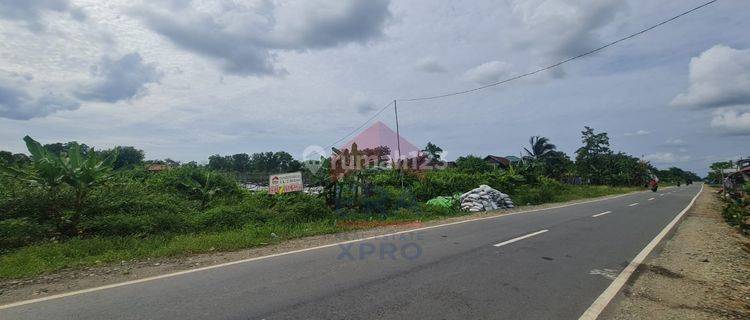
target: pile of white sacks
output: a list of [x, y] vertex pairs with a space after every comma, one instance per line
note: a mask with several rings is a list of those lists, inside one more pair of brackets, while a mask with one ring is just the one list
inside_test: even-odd
[[500, 209], [513, 208], [514, 204], [509, 196], [486, 185], [482, 185], [477, 188], [465, 193], [460, 196], [461, 209], [471, 212], [487, 211]]

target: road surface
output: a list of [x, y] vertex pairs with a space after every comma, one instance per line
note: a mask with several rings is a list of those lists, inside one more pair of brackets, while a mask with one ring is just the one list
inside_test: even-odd
[[702, 186], [693, 185], [661, 190], [657, 193], [645, 192], [558, 208], [466, 222], [282, 255], [146, 281], [64, 296], [46, 300], [0, 307], [0, 319], [359, 319], [578, 319], [607, 288], [618, 275], [694, 198]]

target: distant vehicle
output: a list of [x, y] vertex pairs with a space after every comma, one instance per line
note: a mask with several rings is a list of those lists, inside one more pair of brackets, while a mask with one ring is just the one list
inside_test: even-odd
[[657, 192], [658, 188], [658, 184], [659, 180], [658, 177], [654, 176], [652, 176], [648, 183], [648, 187], [654, 192]]
[[689, 179], [686, 181], [686, 185], [692, 185], [693, 181]]

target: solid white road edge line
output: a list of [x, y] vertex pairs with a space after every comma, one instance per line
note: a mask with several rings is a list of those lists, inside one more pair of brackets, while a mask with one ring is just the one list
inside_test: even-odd
[[595, 320], [612, 300], [620, 291], [638, 267], [658, 244], [681, 219], [685, 214], [693, 205], [702, 192], [705, 184], [701, 184], [701, 189], [693, 198], [689, 204], [640, 252], [623, 270], [618, 276], [580, 317], [579, 320]]
[[150, 277], [117, 283], [91, 288], [74, 291], [33, 299], [15, 302], [10, 304], [0, 305], [0, 310], [35, 303], [103, 290], [151, 281], [166, 278], [223, 267], [276, 257], [331, 247], [335, 246], [397, 235], [401, 234], [466, 223], [498, 218], [521, 214], [551, 210], [608, 200], [614, 199], [649, 191], [640, 191], [642, 192], [628, 193], [600, 199], [590, 200], [562, 205], [553, 207], [522, 211], [492, 216], [466, 220], [413, 229], [386, 234], [351, 240], [324, 245], [285, 252], [269, 255], [245, 259], [209, 266]]
[[505, 241], [494, 245], [495, 247], [499, 247], [528, 238], [550, 231], [546, 229], [539, 231], [522, 236]]
[[603, 212], [598, 214], [592, 215], [592, 217], [597, 217], [602, 216], [613, 212], [611, 211], [605, 211], [607, 212]]
[[638, 205], [640, 203], [634, 203], [629, 205], [630, 207]]

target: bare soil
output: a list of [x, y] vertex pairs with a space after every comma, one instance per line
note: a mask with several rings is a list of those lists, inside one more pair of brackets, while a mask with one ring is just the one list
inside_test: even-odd
[[662, 244], [661, 250], [647, 259], [639, 268], [622, 291], [602, 315], [601, 319], [750, 319], [750, 243], [749, 239], [727, 224], [721, 216], [722, 203], [716, 195], [716, 190], [706, 187], [684, 219], [669, 240]]
[[289, 240], [279, 243], [232, 252], [221, 252], [191, 255], [181, 257], [123, 261], [119, 263], [75, 269], [67, 269], [33, 278], [16, 280], [0, 280], [0, 305], [20, 301], [129, 281], [235, 261], [245, 259], [270, 255], [345, 241], [365, 238], [430, 226], [480, 218], [532, 211], [566, 205], [615, 197], [618, 196], [606, 196], [598, 198], [577, 200], [563, 203], [555, 203], [532, 206], [523, 206], [508, 210], [485, 212], [425, 222], [416, 221], [390, 225], [364, 225], [352, 226], [363, 230], [342, 233], [322, 235]]

